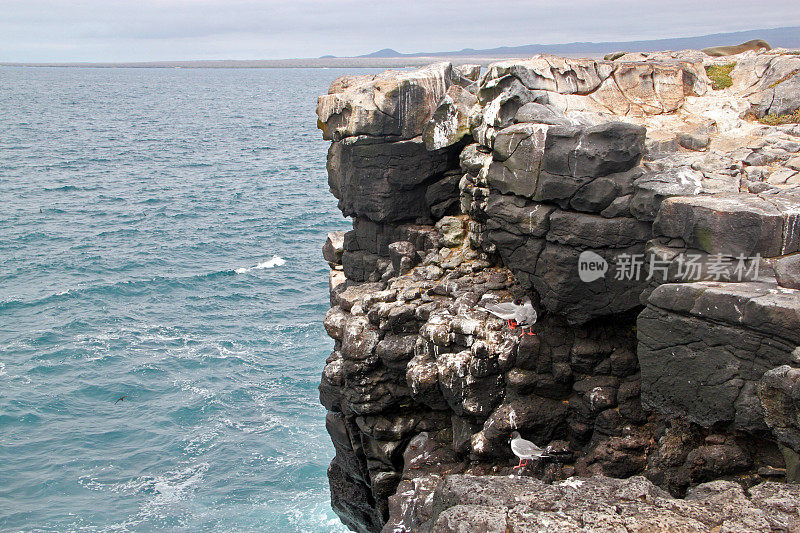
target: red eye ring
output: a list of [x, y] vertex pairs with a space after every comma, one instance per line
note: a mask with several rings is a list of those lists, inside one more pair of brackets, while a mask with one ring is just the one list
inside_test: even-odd
[[521, 305], [522, 303], [522, 299], [518, 299], [514, 300], [514, 302], [516, 305]]

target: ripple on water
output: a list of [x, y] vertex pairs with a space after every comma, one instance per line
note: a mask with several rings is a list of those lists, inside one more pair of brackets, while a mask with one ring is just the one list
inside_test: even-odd
[[0, 118], [11, 145], [0, 152], [0, 198], [15, 198], [13, 205], [0, 212], [0, 255], [5, 261], [0, 278], [0, 465], [0, 530], [113, 531], [142, 530], [297, 531], [345, 531], [329, 507], [326, 468], [333, 454], [316, 388], [320, 370], [333, 345], [320, 325], [328, 302], [326, 268], [319, 249], [327, 231], [348, 228], [327, 189], [324, 145], [315, 129], [314, 102], [340, 72], [302, 69], [24, 69], [0, 67]]

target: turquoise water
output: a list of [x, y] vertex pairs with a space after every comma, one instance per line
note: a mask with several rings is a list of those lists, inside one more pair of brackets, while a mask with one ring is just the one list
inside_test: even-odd
[[74, 531], [181, 530], [343, 531], [331, 510], [325, 472], [333, 451], [324, 428], [324, 411], [316, 398], [319, 375], [332, 346], [320, 323], [328, 307], [327, 270], [319, 252], [327, 231], [347, 228], [327, 189], [324, 162], [326, 146], [315, 126], [314, 101], [342, 71], [303, 69], [234, 70], [1, 68], [0, 73], [0, 529]]

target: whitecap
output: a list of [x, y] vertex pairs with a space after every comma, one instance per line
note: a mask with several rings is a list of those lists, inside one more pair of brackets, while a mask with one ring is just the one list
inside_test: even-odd
[[243, 274], [249, 272], [253, 270], [262, 269], [268, 269], [273, 268], [277, 266], [281, 266], [285, 264], [286, 260], [276, 255], [270, 259], [266, 261], [260, 262], [255, 266], [251, 267], [243, 267], [237, 268], [233, 271], [237, 274]]
[[284, 265], [286, 263], [285, 259], [278, 256], [274, 256], [271, 259], [264, 262], [259, 263], [254, 269], [260, 269], [271, 268]]

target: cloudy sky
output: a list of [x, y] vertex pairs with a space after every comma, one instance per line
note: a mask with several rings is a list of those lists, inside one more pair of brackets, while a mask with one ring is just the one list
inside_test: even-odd
[[579, 41], [612, 41], [701, 35], [710, 33], [800, 25], [800, 3], [796, 0], [727, 0], [630, 1], [602, 0], [551, 1], [433, 0], [291, 0], [0, 0], [0, 61], [119, 61], [208, 59], [262, 59], [358, 55], [389, 47], [404, 52], [437, 51]]

